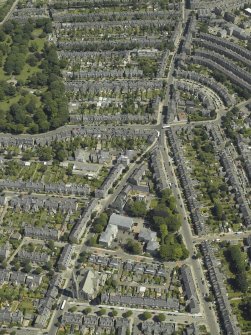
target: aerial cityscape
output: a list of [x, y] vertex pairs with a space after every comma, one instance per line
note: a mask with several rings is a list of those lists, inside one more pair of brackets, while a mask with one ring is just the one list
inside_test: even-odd
[[0, 0], [0, 335], [251, 335], [251, 0]]

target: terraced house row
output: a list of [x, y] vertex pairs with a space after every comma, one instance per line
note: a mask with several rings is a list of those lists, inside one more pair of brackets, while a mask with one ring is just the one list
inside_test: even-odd
[[224, 169], [226, 174], [225, 178], [229, 183], [234, 191], [235, 195], [235, 199], [237, 203], [243, 222], [245, 226], [249, 227], [251, 223], [251, 212], [246, 196], [243, 191], [239, 182], [235, 165], [226, 149], [222, 149], [223, 141], [222, 137], [217, 128], [213, 127], [208, 127], [209, 130], [214, 140], [214, 145], [219, 156], [220, 161]]
[[177, 168], [180, 179], [181, 184], [184, 192], [188, 207], [194, 227], [195, 233], [202, 236], [205, 232], [205, 224], [203, 216], [201, 215], [200, 208], [201, 207], [196, 197], [196, 193], [194, 189], [193, 184], [186, 166], [182, 152], [181, 146], [179, 143], [180, 141], [177, 136], [173, 128], [168, 128], [167, 131], [168, 138], [172, 151], [174, 158], [175, 163], [177, 166]]
[[229, 94], [227, 90], [224, 86], [213, 79], [202, 75], [196, 72], [192, 71], [184, 71], [179, 69], [177, 70], [176, 71], [176, 75], [178, 78], [182, 78], [194, 81], [202, 84], [210, 88], [216, 93], [217, 93], [227, 107], [231, 106], [234, 102], [234, 101], [233, 97]]
[[7, 134], [0, 134], [0, 147], [15, 146], [22, 148], [32, 147], [35, 145], [41, 146], [48, 145], [55, 141], [59, 141], [68, 140], [76, 137], [83, 136], [81, 137], [90, 136], [97, 137], [103, 139], [107, 139], [116, 137], [127, 138], [131, 137], [132, 138], [141, 137], [146, 139], [151, 143], [157, 135], [156, 131], [148, 129], [145, 130], [141, 129], [134, 129], [118, 127], [114, 128], [108, 127], [102, 127], [102, 128], [93, 126], [88, 128], [75, 125], [76, 126], [67, 126], [59, 128], [54, 131], [49, 132], [45, 134], [36, 135], [25, 135], [19, 136]]
[[212, 249], [208, 241], [202, 241], [201, 245], [204, 261], [209, 273], [209, 279], [212, 285], [216, 300], [220, 311], [222, 325], [227, 335], [240, 335], [240, 330], [237, 326], [236, 317], [232, 314], [232, 310], [229, 302], [227, 296], [226, 288], [225, 288], [223, 276], [218, 267], [217, 266], [217, 261], [215, 257]]

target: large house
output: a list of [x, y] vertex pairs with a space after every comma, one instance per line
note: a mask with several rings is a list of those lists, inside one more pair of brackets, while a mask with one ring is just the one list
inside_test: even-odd
[[112, 242], [116, 237], [118, 232], [118, 226], [112, 224], [108, 224], [105, 231], [101, 233], [99, 240], [99, 243], [106, 247], [110, 247]]
[[114, 213], [110, 216], [109, 223], [109, 224], [114, 225], [118, 227], [118, 229], [126, 231], [131, 231], [133, 226], [133, 219], [129, 217], [121, 215], [119, 215]]

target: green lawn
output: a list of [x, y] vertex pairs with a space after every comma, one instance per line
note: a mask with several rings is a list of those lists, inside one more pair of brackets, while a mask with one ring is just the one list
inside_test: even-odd
[[12, 104], [13, 104], [17, 103], [21, 96], [19, 93], [18, 95], [17, 95], [14, 97], [9, 99], [2, 102], [1, 103], [1, 109], [5, 112], [7, 112]]
[[2, 67], [0, 67], [0, 81], [4, 80], [5, 81], [9, 80], [11, 77], [5, 74], [5, 73]]
[[14, 77], [18, 80], [20, 80], [26, 82], [27, 78], [33, 74], [33, 73], [38, 72], [40, 71], [38, 67], [39, 66], [33, 67], [32, 67], [26, 63], [21, 73], [19, 73], [21, 74]]

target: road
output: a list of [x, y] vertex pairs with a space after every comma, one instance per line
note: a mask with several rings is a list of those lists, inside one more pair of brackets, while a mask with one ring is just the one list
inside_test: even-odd
[[[204, 300], [204, 295], [209, 293], [208, 289], [205, 285], [206, 279], [203, 271], [202, 266], [199, 260], [194, 260], [192, 257], [195, 251], [193, 243], [193, 237], [186, 210], [183, 199], [183, 196], [181, 191], [175, 174], [174, 167], [172, 161], [169, 156], [169, 150], [167, 145], [167, 141], [165, 129], [163, 129], [163, 119], [162, 117], [161, 129], [159, 139], [159, 147], [161, 151], [168, 181], [171, 182], [171, 188], [177, 202], [177, 208], [182, 218], [182, 226], [180, 232], [183, 237], [184, 242], [189, 252], [189, 257], [187, 261], [190, 265], [197, 289], [197, 293], [204, 318], [205, 316], [206, 324], [211, 334], [217, 335], [221, 333], [220, 332], [219, 325], [217, 321], [217, 317], [214, 310], [209, 308], [209, 304]], [[173, 56], [171, 60], [170, 66], [170, 70], [168, 74], [168, 81], [169, 85], [172, 81], [172, 77], [174, 69], [175, 56], [178, 48], [178, 43], [175, 48]], [[168, 87], [165, 98], [165, 101], [167, 105], [169, 94], [169, 87]]]
[[[190, 225], [188, 223], [188, 219], [182, 196], [173, 168], [172, 163], [169, 159], [165, 130], [162, 129], [163, 123], [163, 118], [161, 114], [161, 108], [159, 108], [157, 119], [157, 126], [154, 127], [159, 129], [160, 135], [147, 149], [136, 162], [130, 165], [129, 169], [123, 177], [119, 184], [114, 191], [114, 193], [105, 199], [100, 201], [97, 210], [101, 212], [111, 204], [126, 184], [129, 177], [135, 170], [139, 162], [143, 155], [155, 147], [156, 142], [161, 151], [166, 172], [166, 177], [171, 181], [173, 193], [176, 198], [180, 213], [181, 213], [183, 220], [181, 231], [186, 246], [189, 251], [190, 256], [188, 261], [191, 266], [193, 274], [198, 291], [198, 295], [202, 312], [201, 318], [203, 318], [210, 332], [215, 335], [220, 334], [219, 329], [214, 311], [209, 309], [209, 305], [205, 301], [203, 295], [208, 293], [208, 289], [203, 283], [205, 279], [201, 264], [200, 264], [199, 260], [193, 260], [191, 256], [194, 254], [193, 238]], [[182, 35], [182, 30], [179, 36], [171, 60], [167, 80], [168, 84], [166, 94], [163, 105], [167, 104], [169, 93], [169, 86], [172, 81], [172, 77], [174, 69], [174, 62], [180, 39]], [[61, 313], [59, 311], [54, 317], [49, 328], [49, 334], [54, 334], [55, 328], [55, 322]], [[176, 317], [178, 323], [183, 315], [180, 313], [176, 314], [172, 314], [172, 318]], [[186, 321], [193, 322], [196, 316], [191, 316], [190, 314], [185, 316], [187, 317]], [[74, 266], [80, 250], [79, 249], [74, 261]], [[126, 310], [126, 308], [121, 306], [115, 308]], [[83, 303], [82, 306], [87, 306], [87, 303]], [[135, 309], [140, 312], [145, 310]], [[170, 314], [169, 312], [165, 312], [166, 314]]]
[[[147, 309], [150, 313], [155, 314], [163, 313], [166, 317], [166, 321], [178, 323], [185, 323], [189, 322], [190, 323], [197, 322], [201, 324], [205, 321], [203, 316], [200, 314], [181, 313], [177, 312], [172, 312], [163, 310], [153, 309]], [[114, 308], [119, 311], [125, 312], [129, 310], [134, 312], [136, 314], [134, 315], [139, 314], [146, 311], [146, 309], [142, 308], [136, 308], [128, 306], [128, 307], [121, 306], [107, 305], [99, 305], [98, 304], [97, 309], [103, 308], [110, 309], [114, 309]], [[86, 302], [81, 302], [69, 301], [68, 303], [69, 307], [73, 307], [74, 306], [84, 308], [88, 307], [90, 305]], [[92, 308], [96, 308], [93, 305]]]
[[221, 234], [219, 236], [219, 233], [212, 233], [207, 235], [205, 239], [205, 237], [193, 236], [193, 242], [195, 243], [199, 243], [204, 240], [211, 241], [219, 242], [226, 241], [241, 241], [251, 235], [251, 231], [245, 231], [247, 232], [243, 232], [233, 233], [233, 232]]
[[[216, 315], [214, 310], [209, 308], [209, 304], [205, 302], [204, 295], [208, 293], [208, 288], [202, 283], [206, 282], [203, 270], [199, 260], [192, 259], [195, 249], [194, 249], [192, 232], [191, 227], [189, 224], [188, 218], [183, 199], [183, 196], [178, 183], [174, 170], [173, 164], [168, 154], [167, 140], [165, 131], [163, 128], [163, 118], [162, 116], [160, 125], [161, 127], [159, 139], [159, 147], [161, 150], [162, 155], [167, 177], [171, 184], [172, 191], [176, 199], [178, 211], [180, 212], [182, 219], [182, 225], [180, 233], [183, 236], [184, 242], [189, 252], [189, 257], [187, 261], [191, 265], [191, 269], [194, 277], [197, 288], [197, 292], [200, 303], [201, 309], [206, 321], [206, 324], [211, 334], [217, 335], [220, 334], [219, 324], [218, 324]], [[179, 46], [179, 42], [178, 42], [175, 48], [170, 64], [168, 76], [167, 81], [168, 85], [164, 101], [164, 105], [168, 105], [167, 104], [169, 97], [169, 89], [170, 85], [173, 81], [173, 77], [175, 58]], [[179, 37], [179, 41], [180, 41], [182, 35], [182, 31]], [[185, 18], [183, 15], [183, 21]]]
[[180, 232], [183, 237], [184, 243], [189, 252], [189, 257], [187, 261], [191, 267], [192, 272], [197, 286], [197, 292], [202, 310], [205, 317], [207, 321], [206, 323], [209, 329], [211, 334], [220, 334], [220, 332], [215, 312], [209, 308], [209, 304], [204, 300], [204, 295], [209, 293], [207, 288], [205, 285], [206, 280], [200, 261], [192, 258], [193, 253], [194, 254], [195, 250], [193, 242], [193, 237], [191, 227], [189, 223], [188, 217], [184, 203], [183, 196], [178, 183], [175, 173], [172, 161], [168, 154], [168, 149], [165, 134], [161, 135], [162, 144], [161, 142], [162, 153], [165, 160], [165, 165], [167, 174], [172, 186], [172, 191], [176, 199], [177, 203], [177, 207], [183, 221], [182, 226]]
[[[209, 303], [205, 302], [204, 295], [209, 293], [202, 265], [200, 260], [191, 258], [195, 251], [194, 244], [199, 243], [203, 240], [203, 237], [197, 237], [193, 236], [187, 213], [183, 199], [183, 195], [180, 189], [178, 181], [176, 177], [173, 163], [169, 156], [169, 149], [167, 145], [166, 133], [162, 127], [164, 126], [162, 114], [162, 108], [168, 104], [170, 84], [173, 82], [173, 74], [176, 55], [183, 31], [181, 29], [177, 37], [174, 50], [171, 54], [171, 59], [167, 79], [167, 86], [165, 98], [159, 106], [156, 125], [126, 125], [119, 128], [136, 129], [150, 129], [159, 131], [159, 135], [152, 144], [148, 146], [138, 159], [133, 163], [129, 165], [129, 170], [123, 175], [122, 179], [114, 190], [113, 194], [109, 195], [106, 199], [101, 200], [95, 210], [100, 213], [112, 203], [127, 183], [128, 179], [139, 166], [143, 156], [158, 146], [161, 151], [166, 177], [171, 184], [171, 188], [177, 202], [178, 210], [182, 218], [182, 226], [180, 232], [183, 237], [184, 242], [189, 252], [189, 258], [183, 262], [191, 266], [191, 267], [196, 286], [201, 309], [201, 314], [193, 315], [186, 313], [178, 313], [160, 310], [148, 310], [153, 313], [164, 313], [167, 317], [166, 321], [181, 323], [205, 323], [212, 335], [216, 335], [220, 334], [219, 327], [214, 309], [210, 309]], [[62, 274], [65, 278], [64, 288], [69, 288], [72, 277], [76, 283], [75, 272], [76, 262], [81, 251], [87, 249], [85, 245], [90, 227], [89, 227], [82, 241], [82, 245], [75, 245], [75, 257], [70, 268]], [[206, 89], [211, 98], [215, 100], [218, 109], [216, 119], [212, 120], [197, 122], [191, 122], [190, 124], [220, 123], [221, 118], [226, 112], [218, 98], [213, 91]], [[56, 324], [63, 312], [59, 309], [53, 312], [52, 317], [46, 331], [51, 335], [55, 335], [58, 328]], [[218, 236], [214, 233], [207, 236], [207, 240], [241, 240], [246, 234], [237, 235], [230, 233], [223, 236]], [[76, 305], [86, 307], [89, 303], [79, 303], [62, 294], [58, 300], [58, 304], [61, 304], [63, 300], [67, 300], [67, 305]], [[60, 133], [63, 129], [71, 130], [79, 126], [72, 125], [63, 127], [47, 134], [50, 135]], [[129, 308], [118, 306], [117, 309], [125, 311], [129, 309], [137, 313], [142, 313], [146, 309], [134, 308]], [[5, 18], [0, 25], [8, 20], [19, 0], [16, 0]], [[40, 332], [27, 329], [18, 331], [18, 334], [40, 334]], [[184, 0], [182, 0], [182, 23], [185, 24], [186, 18], [186, 14]], [[152, 262], [153, 258], [141, 256], [135, 256], [136, 261], [140, 260]], [[176, 122], [171, 122], [169, 126], [181, 126], [188, 123]], [[99, 248], [87, 248], [92, 251], [104, 253], [104, 250]], [[37, 135], [24, 135], [18, 136], [15, 137], [25, 138], [23, 137], [36, 138]], [[106, 307], [114, 308], [114, 306], [104, 306], [100, 305], [99, 307]], [[240, 107], [247, 102], [243, 102], [238, 105]], [[98, 128], [107, 129], [106, 125]], [[175, 265], [177, 264], [167, 263], [165, 265]], [[114, 254], [114, 251], [105, 251], [110, 253]], [[35, 241], [38, 243], [45, 243], [42, 241]], [[116, 257], [120, 254], [116, 250]], [[130, 255], [130, 259], [134, 259], [134, 257]], [[125, 257], [125, 253], [120, 255]], [[43, 137], [48, 135], [42, 134]]]
[[[136, 169], [144, 155], [148, 153], [152, 149], [153, 149], [156, 144], [158, 139], [156, 137], [155, 141], [145, 149], [145, 150], [137, 159], [134, 163], [130, 164], [127, 172], [123, 175], [122, 179], [115, 189], [114, 192], [105, 199], [101, 200], [97, 206], [94, 210], [94, 212], [100, 213], [112, 203], [127, 183], [128, 179]], [[86, 250], [85, 243], [90, 229], [90, 225], [86, 232], [84, 237], [83, 237], [81, 245], [74, 245], [74, 251], [75, 257], [71, 264], [71, 268], [64, 272], [66, 279], [64, 286], [64, 289], [68, 288], [75, 269], [76, 263], [80, 253]], [[62, 312], [59, 308], [58, 310], [54, 311], [47, 328], [49, 335], [56, 335], [58, 327], [57, 324], [58, 320], [62, 314]], [[64, 300], [68, 301], [69, 297], [63, 295], [62, 294], [58, 300], [58, 305], [61, 305]]]

